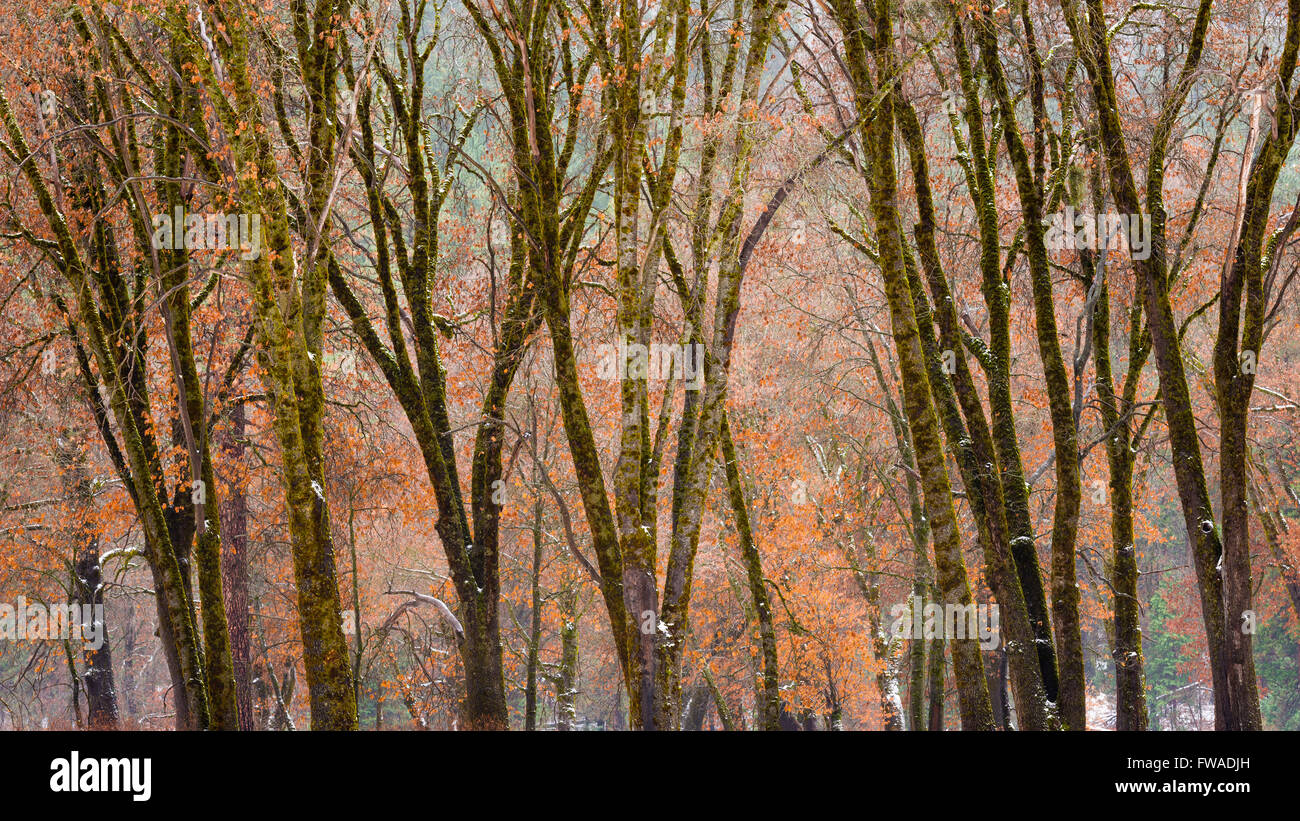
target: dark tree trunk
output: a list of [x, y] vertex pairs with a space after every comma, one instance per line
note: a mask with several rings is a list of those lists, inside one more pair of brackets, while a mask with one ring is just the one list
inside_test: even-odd
[[533, 533], [533, 552], [531, 574], [531, 598], [529, 636], [526, 667], [525, 712], [525, 730], [536, 730], [537, 708], [537, 685], [539, 660], [542, 602], [540, 592], [540, 577], [543, 554], [542, 545], [542, 528], [543, 505], [538, 487], [539, 496], [534, 506]]
[[[98, 535], [89, 516], [93, 512], [94, 496], [82, 447], [66, 438], [68, 432], [62, 431], [57, 441], [57, 459], [63, 468], [63, 484], [73, 509], [73, 543], [82, 546], [75, 562], [71, 598], [76, 605], [82, 638], [101, 637], [100, 647], [90, 649], [89, 669], [80, 676], [79, 686], [85, 690], [87, 705], [87, 724], [90, 729], [118, 729], [119, 715], [107, 625], [103, 618], [104, 592]], [[77, 676], [75, 659], [70, 656], [69, 661], [73, 674]], [[71, 646], [79, 650], [83, 645], [74, 641]], [[78, 683], [74, 681], [74, 698]]]
[[[250, 609], [247, 556], [248, 542], [248, 506], [241, 476], [236, 475], [229, 484], [229, 490], [221, 496], [222, 544], [222, 573], [236, 692], [239, 730], [252, 731], [254, 727], [249, 615]], [[221, 445], [226, 465], [242, 466], [244, 449], [245, 413], [242, 403], [231, 408], [229, 433]]]
[[91, 543], [82, 553], [75, 566], [75, 600], [85, 614], [88, 605], [95, 625], [88, 623], [83, 626], [85, 634], [102, 636], [102, 644], [91, 652], [89, 669], [81, 677], [87, 700], [87, 721], [90, 729], [105, 730], [119, 730], [119, 715], [107, 625], [102, 616], [104, 590], [97, 539], [92, 539]]

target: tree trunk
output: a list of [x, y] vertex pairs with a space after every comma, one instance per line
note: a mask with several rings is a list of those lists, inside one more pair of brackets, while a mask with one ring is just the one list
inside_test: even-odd
[[747, 573], [747, 580], [759, 628], [760, 646], [763, 662], [761, 698], [758, 707], [758, 720], [761, 729], [774, 731], [779, 729], [780, 706], [776, 636], [772, 613], [759, 553], [753, 537], [748, 506], [741, 478], [738, 457], [731, 433], [728, 418], [722, 419], [721, 444], [732, 509], [736, 519], [741, 551]]
[[537, 708], [537, 686], [539, 662], [542, 604], [540, 592], [540, 579], [543, 554], [542, 527], [543, 507], [539, 486], [536, 491], [538, 495], [534, 508], [532, 533], [533, 539], [533, 551], [531, 571], [531, 597], [529, 631], [526, 666], [525, 707], [525, 730], [536, 730]]
[[[894, 156], [893, 84], [896, 80], [891, 17], [886, 3], [878, 9], [872, 55], [881, 77], [891, 86], [884, 88], [878, 106], [862, 127], [862, 140], [869, 157], [866, 173], [879, 249], [879, 263], [884, 280], [903, 388], [904, 407], [916, 453], [926, 509], [930, 514], [941, 603], [972, 606], [972, 597], [961, 550], [960, 531], [952, 501], [952, 489], [947, 470], [909, 283], [904, 264]], [[993, 729], [993, 718], [979, 645], [976, 641], [951, 639], [963, 729]], [[870, 75], [866, 33], [855, 6], [846, 0], [836, 0], [832, 6], [846, 42], [846, 58], [859, 112], [871, 113], [877, 95]]]
[[229, 491], [222, 496], [221, 513], [223, 538], [222, 565], [223, 584], [226, 594], [226, 606], [240, 730], [250, 731], [255, 728], [253, 703], [251, 663], [250, 604], [248, 585], [248, 506], [242, 471], [245, 429], [245, 409], [241, 402], [231, 408], [228, 432], [221, 449], [225, 463], [240, 468], [228, 482]]
[[560, 604], [561, 628], [561, 656], [558, 674], [556, 678], [557, 730], [567, 731], [574, 729], [576, 722], [576, 700], [578, 692], [578, 636], [576, 591], [568, 591], [561, 597]]

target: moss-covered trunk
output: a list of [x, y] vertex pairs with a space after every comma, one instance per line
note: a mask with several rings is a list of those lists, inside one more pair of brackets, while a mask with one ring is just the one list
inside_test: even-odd
[[[960, 529], [952, 502], [952, 492], [911, 291], [905, 267], [894, 158], [893, 84], [897, 82], [890, 3], [883, 0], [873, 8], [874, 38], [869, 51], [879, 74], [879, 100], [869, 67], [867, 31], [854, 3], [838, 0], [832, 8], [845, 42], [845, 55], [857, 107], [865, 118], [860, 134], [869, 161], [864, 166], [878, 245], [879, 265], [883, 277], [902, 383], [903, 405], [916, 453], [925, 505], [931, 519], [938, 584], [943, 604], [972, 605], [972, 598], [961, 549]], [[993, 729], [993, 716], [978, 643], [950, 637], [963, 729]]]
[[1248, 498], [1249, 483], [1248, 450], [1250, 402], [1262, 359], [1266, 316], [1272, 296], [1267, 280], [1295, 225], [1283, 225], [1266, 240], [1274, 189], [1297, 134], [1296, 108], [1300, 105], [1300, 89], [1291, 98], [1288, 94], [1300, 50], [1300, 2], [1289, 3], [1286, 38], [1272, 92], [1273, 123], [1270, 132], [1260, 133], [1269, 124], [1261, 121], [1266, 91], [1254, 97], [1247, 147], [1260, 142], [1259, 152], [1243, 170], [1249, 177], [1230, 263], [1221, 280], [1219, 329], [1214, 352], [1215, 389], [1220, 419], [1220, 488], [1223, 523], [1222, 575], [1227, 645], [1224, 662], [1231, 712], [1228, 720], [1244, 731], [1262, 729], [1252, 643], [1254, 614]]
[[1134, 410], [1133, 397], [1148, 347], [1142, 343], [1140, 303], [1130, 313], [1130, 365], [1122, 399], [1116, 393], [1111, 364], [1109, 284], [1102, 266], [1091, 275], [1100, 277], [1098, 296], [1093, 308], [1094, 358], [1097, 381], [1097, 393], [1103, 425], [1107, 434], [1106, 449], [1109, 472], [1109, 500], [1112, 552], [1110, 585], [1114, 596], [1113, 612], [1114, 642], [1112, 653], [1116, 679], [1116, 730], [1146, 730], [1148, 725], [1138, 590], [1137, 552], [1134, 538], [1133, 477], [1136, 454], [1132, 448], [1133, 438], [1131, 418]]
[[[297, 593], [298, 616], [313, 730], [356, 730], [357, 714], [349, 651], [342, 630], [341, 606], [323, 463], [324, 401], [320, 369], [322, 351], [326, 267], [319, 257], [300, 264], [291, 238], [287, 205], [278, 167], [266, 129], [247, 125], [262, 123], [261, 106], [250, 70], [249, 25], [244, 10], [236, 6], [221, 10], [225, 36], [217, 42], [229, 86], [217, 80], [213, 62], [196, 47], [185, 19], [175, 12], [169, 21], [174, 33], [186, 47], [188, 60], [196, 64], [233, 148], [238, 190], [243, 207], [259, 215], [264, 229], [261, 255], [243, 262], [251, 287], [263, 377], [281, 457], [281, 482], [284, 489]], [[333, 156], [332, 130], [320, 124], [336, 116], [338, 15], [346, 16], [346, 5], [322, 0], [314, 10], [303, 80], [314, 102], [310, 128], [321, 156], [309, 164], [308, 219], [327, 224], [329, 177]], [[319, 253], [324, 235], [310, 237], [311, 246]], [[224, 97], [227, 86], [234, 97]]]
[[1033, 632], [1044, 691], [1049, 702], [1059, 703], [1059, 675], [1047, 596], [1039, 563], [1029, 505], [1029, 491], [1018, 440], [1011, 381], [1010, 286], [1001, 269], [1001, 244], [991, 152], [996, 153], [996, 142], [991, 142], [986, 135], [980, 92], [960, 18], [953, 17], [953, 46], [965, 105], [962, 114], [968, 129], [967, 138], [971, 159], [964, 170], [975, 204], [980, 240], [981, 291], [989, 319], [989, 345], [981, 360], [987, 380], [992, 439], [998, 463], [1011, 553]]
[[[169, 520], [170, 504], [154, 430], [149, 390], [139, 363], [145, 355], [145, 339], [135, 301], [144, 295], [132, 293], [113, 237], [101, 224], [86, 256], [74, 238], [67, 218], [58, 206], [4, 94], [0, 92], [0, 118], [13, 149], [24, 160], [18, 169], [31, 187], [41, 214], [58, 249], [57, 266], [73, 294], [70, 306], [58, 293], [50, 296], [66, 322], [76, 352], [79, 374], [109, 454], [140, 518], [141, 531], [157, 597], [159, 631], [174, 686], [177, 728], [202, 729], [209, 725], [205, 664], [187, 577], [182, 560], [188, 545], [174, 542]], [[103, 195], [101, 171], [77, 165], [78, 200], [87, 205]], [[102, 87], [97, 87], [96, 102], [103, 103]], [[83, 96], [78, 98], [87, 108], [92, 104]], [[117, 150], [131, 150], [119, 142]], [[135, 213], [136, 225], [144, 215]]]
[[1082, 730], [1085, 726], [1084, 669], [1075, 548], [1081, 500], [1080, 464], [1077, 431], [1070, 399], [1070, 385], [1059, 343], [1051, 272], [1044, 237], [1044, 199], [1041, 143], [1047, 124], [1042, 101], [1042, 77], [1032, 28], [1027, 12], [1021, 15], [1033, 74], [1036, 152], [1033, 166], [1019, 129], [1011, 94], [1003, 73], [992, 16], [988, 8], [983, 8], [976, 24], [982, 62], [1001, 113], [1001, 125], [1014, 171], [1020, 200], [1034, 302], [1038, 348], [1043, 369], [1052, 425], [1056, 479], [1056, 498], [1053, 518], [1051, 564], [1051, 601], [1058, 673], [1060, 715], [1067, 729]]
[[556, 730], [574, 730], [576, 723], [577, 709], [576, 705], [579, 683], [578, 675], [579, 647], [578, 619], [576, 590], [570, 590], [561, 596], [559, 606], [561, 622], [560, 628], [561, 652], [559, 667], [555, 680], [557, 713]]
[[[1173, 123], [1195, 79], [1208, 30], [1211, 0], [1202, 0], [1189, 40], [1186, 58], [1157, 123], [1147, 172], [1146, 204], [1152, 223], [1150, 255], [1132, 254], [1147, 317], [1158, 371], [1177, 487], [1197, 578], [1215, 697], [1216, 729], [1241, 729], [1252, 722], [1248, 715], [1244, 723], [1234, 704], [1234, 689], [1243, 682], [1240, 675], [1235, 686], [1229, 679], [1229, 642], [1240, 649], [1242, 642], [1227, 635], [1241, 623], [1228, 624], [1221, 567], [1224, 551], [1209, 495], [1194, 412], [1181, 351], [1179, 331], [1173, 314], [1167, 265], [1163, 195], [1164, 152]], [[1079, 20], [1074, 0], [1062, 0], [1062, 8], [1090, 78], [1112, 196], [1120, 212], [1136, 216], [1144, 213], [1127, 148], [1115, 86], [1105, 14], [1101, 0], [1087, 0], [1087, 21]], [[1291, 2], [1292, 20], [1300, 10], [1300, 3]], [[1231, 438], [1223, 443], [1225, 449], [1233, 447]]]
[[763, 660], [761, 698], [758, 707], [758, 725], [765, 730], [779, 730], [780, 705], [776, 633], [759, 550], [754, 540], [747, 501], [740, 472], [740, 466], [728, 419], [722, 419], [721, 446], [731, 505], [736, 521], [742, 557], [745, 565], [747, 581], [759, 629], [760, 645]]

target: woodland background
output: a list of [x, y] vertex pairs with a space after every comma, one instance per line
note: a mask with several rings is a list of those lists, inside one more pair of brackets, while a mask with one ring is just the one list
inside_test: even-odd
[[[109, 643], [94, 653], [67, 641], [0, 641], [0, 727], [159, 729], [1300, 729], [1300, 442], [1296, 137], [1300, 0], [1193, 2], [867, 0], [242, 0], [4, 3], [0, 23], [0, 601], [103, 603]], [[1001, 645], [893, 637], [891, 610], [914, 595], [927, 602], [999, 604]], [[1080, 212], [1151, 215], [1152, 254], [1051, 247], [1046, 222], [1068, 204]], [[261, 255], [155, 246], [153, 215], [189, 213], [260, 215]], [[618, 344], [705, 347], [706, 378], [697, 392], [672, 373], [601, 370]]]

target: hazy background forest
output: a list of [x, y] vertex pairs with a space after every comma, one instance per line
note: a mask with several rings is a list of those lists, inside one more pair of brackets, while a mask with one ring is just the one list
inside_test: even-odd
[[230, 0], [0, 3], [0, 26], [0, 728], [9, 729], [1300, 729], [1300, 293], [1300, 180], [1292, 151], [1300, 110], [1300, 1], [1016, 0], [995, 5], [935, 0]]

